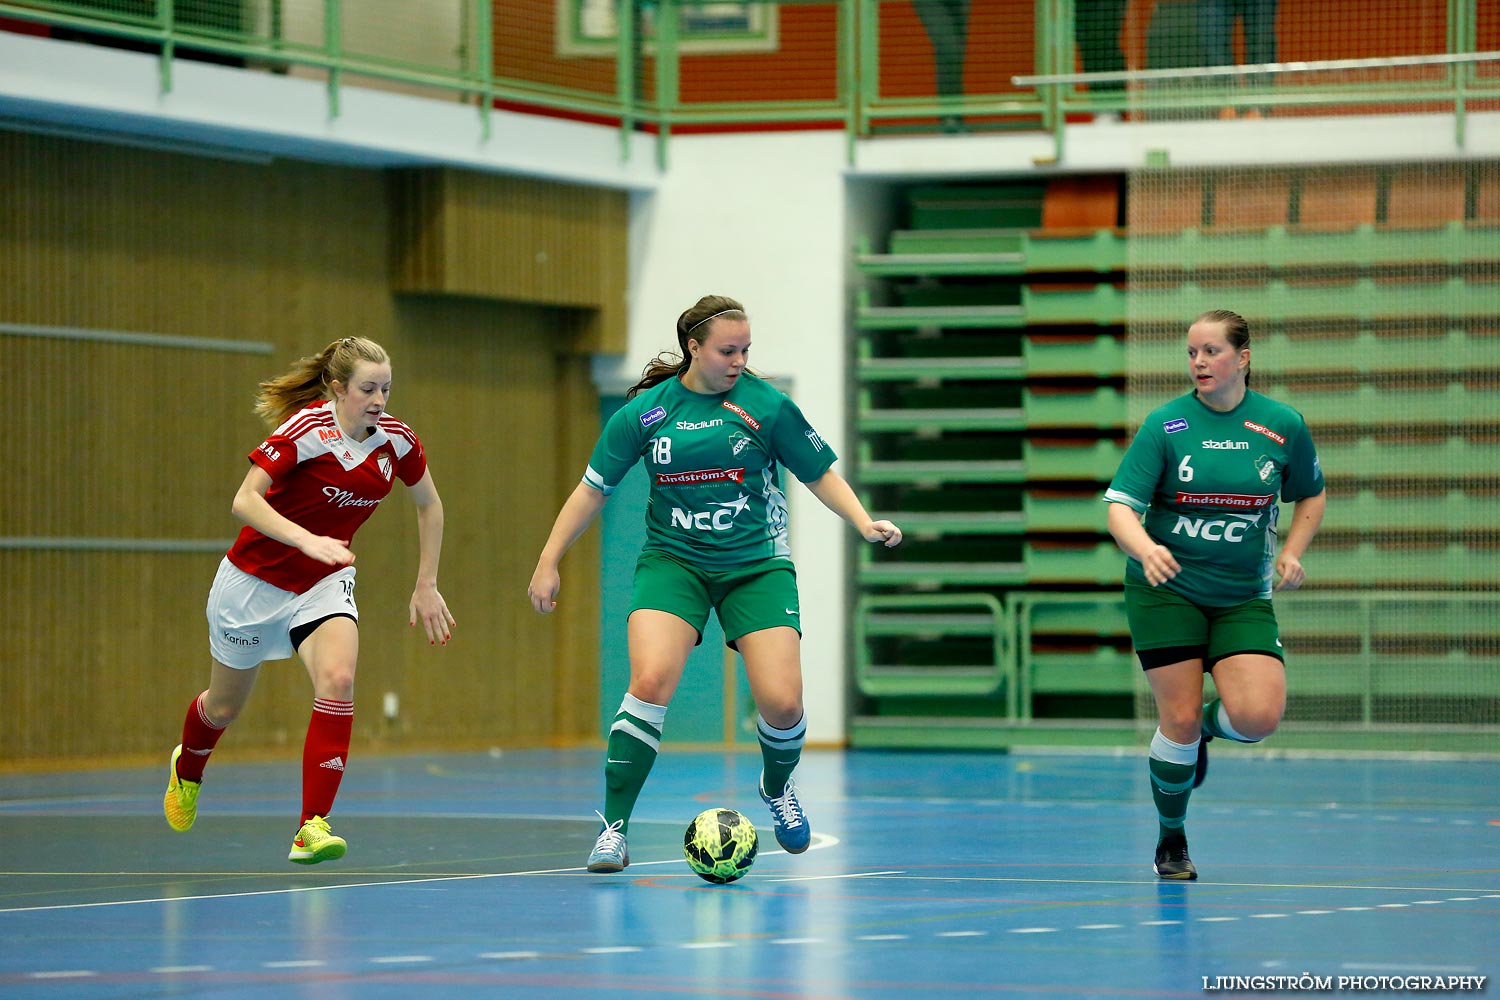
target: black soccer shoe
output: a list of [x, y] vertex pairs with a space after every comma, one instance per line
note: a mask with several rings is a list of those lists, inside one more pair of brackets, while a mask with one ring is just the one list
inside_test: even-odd
[[1205, 733], [1201, 735], [1198, 748], [1192, 787], [1195, 789], [1202, 785], [1208, 772], [1209, 762], [1207, 745], [1214, 737]]
[[1153, 869], [1159, 878], [1165, 880], [1197, 880], [1197, 872], [1188, 854], [1188, 849], [1185, 835], [1180, 832], [1164, 837], [1156, 847]]

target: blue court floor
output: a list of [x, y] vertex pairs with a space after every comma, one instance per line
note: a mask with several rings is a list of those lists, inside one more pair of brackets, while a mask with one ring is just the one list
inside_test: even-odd
[[[345, 859], [305, 869], [285, 862], [298, 806], [297, 763], [237, 764], [231, 747], [215, 755], [190, 834], [170, 832], [159, 811], [166, 767], [0, 777], [0, 997], [9, 998], [502, 998], [659, 996], [763, 998], [1200, 997], [1218, 993], [1219, 977], [1399, 977], [1404, 995], [1423, 977], [1500, 975], [1500, 762], [1485, 760], [1267, 759], [1218, 745], [1208, 782], [1194, 795], [1188, 829], [1199, 882], [1158, 882], [1150, 867], [1156, 825], [1140, 756], [809, 752], [797, 776], [816, 840], [802, 857], [778, 852], [756, 790], [758, 755], [666, 750], [630, 827], [631, 867], [617, 875], [588, 875], [582, 866], [598, 828], [601, 753], [564, 750], [352, 759], [333, 825], [351, 844]], [[692, 875], [681, 858], [681, 832], [695, 813], [718, 804], [741, 809], [762, 829], [762, 851], [751, 874], [731, 886], [711, 886]]]

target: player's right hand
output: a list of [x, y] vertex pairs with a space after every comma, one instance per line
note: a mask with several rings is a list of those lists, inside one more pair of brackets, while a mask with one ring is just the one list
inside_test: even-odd
[[1154, 587], [1175, 577], [1180, 570], [1179, 565], [1169, 550], [1165, 546], [1157, 544], [1148, 549], [1141, 559], [1142, 568], [1148, 583]]
[[311, 536], [299, 549], [310, 558], [328, 565], [341, 566], [351, 565], [355, 560], [355, 556], [348, 546], [348, 540], [340, 540], [325, 536]]
[[560, 576], [556, 570], [545, 569], [539, 566], [535, 571], [528, 587], [528, 595], [533, 607], [537, 612], [545, 614], [551, 613], [556, 607], [555, 599], [560, 589]]

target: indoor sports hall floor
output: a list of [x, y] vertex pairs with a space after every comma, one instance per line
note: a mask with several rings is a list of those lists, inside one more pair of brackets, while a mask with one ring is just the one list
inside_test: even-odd
[[[1155, 829], [1143, 762], [1136, 756], [811, 752], [798, 774], [817, 839], [803, 857], [780, 854], [755, 791], [758, 755], [671, 750], [662, 755], [631, 826], [631, 867], [616, 876], [589, 875], [581, 867], [598, 829], [599, 752], [547, 751], [354, 759], [342, 788], [334, 829], [351, 842], [345, 859], [306, 869], [285, 862], [297, 806], [295, 762], [236, 765], [231, 747], [215, 756], [191, 833], [171, 833], [159, 812], [165, 768], [0, 776], [0, 996], [7, 998], [391, 998], [656, 996], [769, 998], [1206, 997], [1219, 976], [1500, 976], [1500, 763], [1492, 760], [1264, 759], [1217, 746], [1209, 781], [1194, 796], [1189, 829], [1200, 882], [1160, 883], [1149, 869]], [[762, 853], [749, 877], [729, 887], [710, 886], [687, 871], [679, 846], [687, 820], [710, 804], [739, 807], [762, 828]]]

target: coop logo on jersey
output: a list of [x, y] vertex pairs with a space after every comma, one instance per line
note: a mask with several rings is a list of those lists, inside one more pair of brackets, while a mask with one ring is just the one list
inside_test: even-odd
[[716, 468], [679, 472], [668, 472], [656, 473], [656, 485], [692, 485], [719, 482], [744, 482], [745, 468], [727, 469]]
[[342, 436], [341, 430], [337, 428], [318, 428], [317, 433], [321, 442], [326, 443], [341, 440]]
[[325, 486], [322, 491], [331, 503], [339, 507], [373, 507], [381, 503], [380, 499], [369, 499], [357, 497], [350, 491], [331, 486]]
[[813, 429], [810, 429], [805, 432], [805, 436], [816, 451], [820, 452], [824, 447], [824, 443], [817, 431]]
[[709, 420], [697, 421], [678, 421], [676, 424], [676, 430], [686, 431], [701, 430], [724, 425], [724, 420], [720, 418], [714, 418]]
[[744, 409], [732, 402], [725, 400], [722, 404], [725, 409], [729, 410], [737, 415], [751, 428], [757, 431], [761, 429], [760, 423], [754, 418], [747, 413]]
[[648, 428], [665, 418], [666, 412], [663, 407], [659, 406], [643, 414], [639, 418], [643, 428]]
[[674, 507], [671, 514], [671, 526], [687, 530], [714, 531], [727, 531], [732, 528], [735, 517], [749, 506], [749, 497], [742, 493], [735, 501], [711, 503], [718, 510], [690, 512]]
[[1248, 442], [1243, 441], [1223, 440], [1212, 440], [1210, 439], [1201, 441], [1201, 445], [1204, 449], [1211, 450], [1249, 450], [1250, 446]]
[[385, 479], [388, 483], [392, 478], [393, 466], [389, 455], [382, 453], [377, 457], [377, 466]]
[[1171, 434], [1188, 429], [1188, 421], [1184, 418], [1176, 418], [1163, 422], [1163, 428], [1166, 433]]
[[1264, 426], [1254, 422], [1246, 420], [1243, 425], [1248, 429], [1261, 434], [1282, 445], [1286, 444], [1286, 439], [1281, 435]]
[[1255, 495], [1224, 493], [1192, 493], [1179, 491], [1176, 495], [1176, 503], [1180, 505], [1256, 509], [1264, 508], [1273, 502], [1275, 494]]

